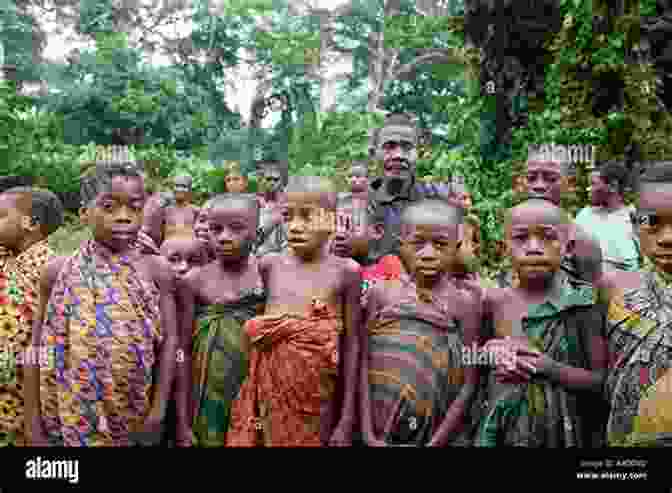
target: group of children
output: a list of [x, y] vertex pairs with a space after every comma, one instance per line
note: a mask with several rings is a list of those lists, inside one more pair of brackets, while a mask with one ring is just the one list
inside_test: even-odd
[[[10, 445], [103, 446], [166, 445], [165, 435], [178, 447], [259, 446], [452, 446], [597, 447], [605, 445], [660, 445], [669, 442], [672, 421], [667, 414], [672, 350], [670, 303], [672, 268], [672, 176], [669, 168], [654, 170], [642, 179], [638, 212], [642, 250], [650, 258], [645, 271], [578, 282], [560, 266], [581, 244], [563, 211], [549, 201], [529, 198], [508, 211], [505, 225], [507, 249], [516, 283], [505, 287], [488, 286], [474, 273], [480, 247], [478, 222], [465, 215], [464, 205], [435, 199], [423, 200], [406, 207], [400, 217], [399, 254], [373, 258], [373, 245], [383, 237], [384, 218], [376, 203], [356, 194], [340, 196], [328, 180], [317, 177], [291, 177], [281, 197], [286, 250], [258, 255], [265, 203], [252, 194], [236, 192], [215, 196], [193, 214], [191, 230], [164, 234], [152, 255], [138, 237], [148, 218], [142, 172], [132, 165], [103, 165], [83, 186], [81, 218], [94, 235], [70, 257], [53, 257], [45, 240], [62, 222], [62, 208], [51, 193], [27, 188], [0, 194], [0, 347], [17, 365], [4, 365], [0, 385], [0, 434]], [[598, 283], [606, 297], [596, 296]]]

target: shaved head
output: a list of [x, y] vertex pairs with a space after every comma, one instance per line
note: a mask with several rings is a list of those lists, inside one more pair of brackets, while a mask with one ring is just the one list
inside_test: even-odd
[[406, 207], [401, 217], [401, 223], [407, 225], [426, 224], [449, 225], [458, 225], [463, 223], [463, 210], [444, 201], [438, 200], [424, 200]]
[[[566, 224], [570, 223], [568, 214], [562, 209], [549, 200], [538, 198], [533, 198], [531, 199], [527, 199], [510, 209], [509, 210], [506, 216], [506, 224], [509, 224], [514, 216], [520, 216], [521, 211], [526, 211], [533, 209], [541, 212], [545, 223], [552, 224]], [[539, 217], [539, 213], [535, 216]]]

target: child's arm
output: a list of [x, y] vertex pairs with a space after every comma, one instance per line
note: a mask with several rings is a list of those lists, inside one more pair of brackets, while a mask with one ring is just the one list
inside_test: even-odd
[[369, 368], [369, 339], [368, 328], [369, 324], [377, 314], [379, 303], [378, 301], [380, 285], [374, 284], [370, 289], [368, 297], [366, 309], [364, 311], [367, 317], [363, 324], [360, 334], [360, 342], [361, 350], [359, 380], [358, 378], [359, 389], [361, 429], [365, 443], [369, 446], [375, 446], [382, 447], [386, 445], [384, 441], [377, 439], [374, 433], [371, 413], [372, 407], [370, 393]]
[[[441, 424], [428, 445], [440, 447], [445, 445], [454, 435], [462, 430], [466, 414], [471, 407], [479, 386], [481, 370], [477, 364], [464, 365], [464, 383], [457, 398], [450, 406]], [[465, 347], [470, 348], [479, 347], [481, 342], [482, 312], [483, 312], [482, 301], [476, 290], [465, 295], [461, 296], [463, 305], [457, 305], [463, 307], [463, 340]]]
[[330, 441], [331, 445], [351, 445], [352, 435], [356, 412], [357, 383], [360, 358], [360, 338], [362, 318], [361, 297], [361, 284], [360, 267], [356, 262], [350, 261], [346, 264], [343, 296], [344, 306], [344, 337], [345, 347], [343, 352], [345, 356], [344, 373], [344, 398], [340, 421], [337, 425]]
[[170, 398], [178, 358], [183, 360], [184, 352], [178, 355], [178, 329], [176, 299], [176, 281], [172, 273], [165, 266], [160, 258], [146, 257], [154, 260], [151, 264], [161, 291], [159, 305], [161, 317], [161, 329], [164, 336], [162, 343], [159, 349], [159, 356], [157, 364], [158, 381], [150, 412], [145, 422], [147, 426], [145, 431], [151, 432], [154, 428], [158, 428], [165, 418], [167, 406]]
[[[590, 332], [581, 336], [587, 346], [589, 357], [590, 370], [571, 366], [554, 360], [545, 354], [527, 355], [518, 354], [518, 359], [522, 359], [521, 366], [527, 367], [533, 375], [547, 378], [552, 381], [570, 390], [581, 390], [601, 393], [606, 375], [609, 357], [607, 341], [605, 335], [605, 328], [606, 319], [602, 316], [601, 320], [597, 320], [593, 323], [586, 324], [581, 330]], [[599, 314], [596, 309], [593, 314]]]
[[175, 394], [177, 421], [177, 438], [178, 446], [187, 447], [192, 445], [191, 427], [193, 420], [191, 404], [192, 380], [192, 330], [194, 325], [196, 296], [194, 287], [195, 283], [194, 275], [189, 275], [183, 281], [177, 283], [176, 300], [180, 309], [179, 313], [178, 340]]
[[29, 443], [34, 446], [43, 446], [48, 444], [44, 432], [41, 419], [40, 376], [39, 355], [46, 351], [54, 351], [51, 347], [41, 348], [42, 327], [52, 287], [66, 259], [65, 257], [56, 257], [42, 268], [40, 283], [39, 304], [32, 323], [32, 342], [29, 349], [31, 357], [24, 358], [24, 398], [25, 408], [24, 431]]

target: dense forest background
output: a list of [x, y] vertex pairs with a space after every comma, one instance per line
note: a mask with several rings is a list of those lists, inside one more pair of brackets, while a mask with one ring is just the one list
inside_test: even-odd
[[[345, 171], [351, 161], [368, 158], [371, 129], [379, 125], [386, 110], [414, 113], [424, 131], [419, 171], [422, 180], [446, 180], [459, 174], [473, 194], [475, 210], [482, 220], [488, 260], [502, 234], [500, 214], [514, 199], [510, 180], [520, 172], [528, 143], [593, 144], [599, 149], [598, 160], [623, 156], [630, 142], [638, 142], [644, 159], [670, 159], [671, 114], [659, 111], [655, 98], [655, 75], [649, 63], [634, 63], [625, 56], [626, 49], [637, 43], [639, 18], [658, 15], [655, 0], [632, 1], [608, 31], [595, 32], [593, 19], [604, 7], [598, 1], [560, 0], [560, 29], [543, 42], [549, 57], [543, 60], [544, 86], [542, 98], [518, 94], [514, 101], [515, 111], [528, 113], [524, 124], [513, 129], [511, 140], [504, 145], [498, 137], [496, 98], [482, 87], [483, 50], [465, 40], [463, 0], [345, 0], [320, 3], [301, 0], [144, 0], [4, 0], [0, 5], [0, 28], [6, 80], [0, 84], [0, 174], [28, 177], [60, 194], [74, 213], [82, 163], [91, 162], [103, 146], [118, 143], [119, 133], [140, 136], [131, 148], [133, 156], [147, 162], [153, 188], [162, 188], [173, 175], [187, 171], [194, 177], [197, 201], [222, 190], [227, 161], [240, 161], [244, 169], [253, 173], [253, 161], [263, 156], [287, 159], [292, 173], [328, 175], [344, 186]], [[82, 229], [73, 216], [54, 239], [61, 251], [75, 247]], [[596, 108], [594, 102], [612, 79], [620, 82], [623, 104]], [[565, 198], [567, 207], [576, 210], [586, 204], [586, 168], [578, 169], [576, 193]]]

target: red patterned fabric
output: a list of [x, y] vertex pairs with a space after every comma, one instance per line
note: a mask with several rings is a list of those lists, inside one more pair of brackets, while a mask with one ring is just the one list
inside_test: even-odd
[[321, 446], [328, 438], [330, 424], [321, 421], [329, 412], [332, 397], [335, 391], [339, 354], [338, 339], [343, 326], [341, 318], [329, 311], [327, 306], [316, 300], [309, 316], [290, 314], [256, 317], [245, 323], [245, 331], [251, 342], [249, 373], [232, 407], [231, 422], [227, 437], [227, 446]]

